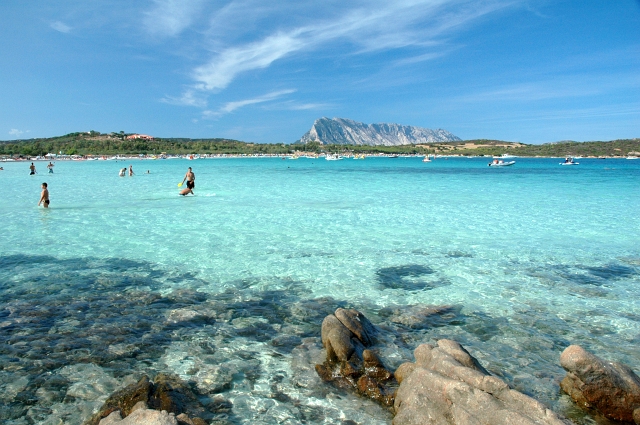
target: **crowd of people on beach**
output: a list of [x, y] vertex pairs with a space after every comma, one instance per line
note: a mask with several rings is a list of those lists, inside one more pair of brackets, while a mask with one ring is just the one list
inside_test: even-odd
[[[190, 194], [194, 194], [193, 190], [195, 187], [195, 174], [192, 169], [192, 167], [189, 167], [181, 183], [178, 184], [178, 187], [182, 187], [185, 182], [187, 187], [181, 190], [179, 194], [183, 196]], [[42, 204], [44, 208], [48, 208], [50, 203], [49, 197], [48, 184], [44, 181], [41, 186], [42, 190], [38, 206]], [[36, 168], [33, 161], [29, 167], [31, 176], [37, 174]], [[119, 176], [122, 177], [126, 176], [127, 172], [127, 168], [125, 167], [119, 170]], [[49, 173], [53, 173], [54, 164], [50, 162], [46, 167], [47, 167]], [[131, 165], [130, 164], [128, 171], [129, 176], [134, 176], [135, 174]], [[150, 170], [147, 170], [145, 174], [150, 174]], [[4, 170], [1, 166], [0, 170]]]

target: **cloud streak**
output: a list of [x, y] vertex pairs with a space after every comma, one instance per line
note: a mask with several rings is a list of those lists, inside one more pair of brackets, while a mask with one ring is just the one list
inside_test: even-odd
[[[455, 29], [488, 14], [511, 5], [513, 1], [490, 0], [472, 2], [468, 0], [399, 0], [388, 3], [373, 1], [339, 14], [339, 18], [325, 18], [313, 24], [295, 25], [288, 29], [280, 29], [253, 40], [217, 49], [207, 62], [195, 68], [191, 75], [196, 83], [193, 89], [205, 92], [215, 92], [225, 89], [241, 74], [270, 67], [275, 62], [298, 53], [312, 51], [324, 45], [333, 44], [344, 54], [362, 54], [409, 47], [428, 48], [432, 50], [409, 58], [405, 64], [428, 61], [449, 53], [452, 48], [442, 49], [440, 39]], [[233, 16], [226, 15], [226, 20], [234, 20]], [[273, 13], [285, 14], [284, 9]], [[228, 6], [227, 11], [235, 8]]]
[[23, 131], [16, 129], [12, 129], [7, 133], [10, 135], [16, 137], [16, 138], [20, 136], [26, 132], [27, 134], [29, 131], [30, 130], [24, 131]]
[[67, 25], [60, 21], [55, 21], [50, 24], [50, 27], [55, 30], [62, 33], [70, 33], [72, 29], [71, 27]]
[[224, 105], [215, 111], [207, 110], [203, 111], [203, 117], [208, 118], [215, 118], [232, 112], [240, 108], [251, 105], [272, 101], [288, 94], [294, 93], [296, 90], [289, 89], [287, 90], [282, 90], [269, 93], [255, 98], [229, 102]]
[[615, 91], [637, 89], [640, 85], [640, 78], [634, 75], [618, 74], [615, 79], [607, 78], [612, 76], [596, 75], [580, 75], [576, 74], [548, 80], [531, 81], [506, 85], [485, 91], [481, 91], [462, 96], [458, 100], [467, 103], [502, 102], [530, 102], [557, 99], [574, 98], [601, 95]]
[[208, 63], [195, 69], [193, 76], [196, 81], [200, 83], [197, 87], [203, 90], [223, 89], [240, 73], [256, 69], [260, 69], [268, 67], [276, 60], [303, 47], [305, 43], [294, 34], [284, 34], [280, 33], [268, 37], [263, 40], [243, 46], [228, 49]]
[[180, 97], [173, 97], [168, 95], [161, 99], [161, 103], [162, 102], [175, 105], [187, 106], [202, 107], [206, 107], [207, 101], [205, 97], [199, 92], [191, 88], [184, 91]]
[[203, 0], [154, 0], [155, 7], [144, 14], [143, 23], [148, 32], [152, 35], [164, 38], [177, 36], [192, 24], [194, 19], [203, 6]]

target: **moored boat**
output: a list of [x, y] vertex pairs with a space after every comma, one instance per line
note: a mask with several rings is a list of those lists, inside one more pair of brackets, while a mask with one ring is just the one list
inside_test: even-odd
[[574, 161], [574, 158], [572, 157], [567, 157], [564, 162], [559, 163], [559, 165], [567, 166], [570, 165], [579, 165], [579, 163]]
[[516, 161], [510, 161], [504, 162], [506, 161], [494, 159], [492, 162], [488, 163], [488, 166], [493, 167], [501, 167], [510, 166], [514, 165]]

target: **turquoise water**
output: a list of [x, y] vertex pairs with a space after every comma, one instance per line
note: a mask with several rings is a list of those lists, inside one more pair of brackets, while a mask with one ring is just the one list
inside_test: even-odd
[[[580, 159], [580, 166], [562, 167], [557, 159], [517, 159], [514, 167], [488, 168], [486, 159], [450, 158], [423, 164], [419, 158], [373, 158], [337, 161], [303, 158], [296, 160], [240, 158], [235, 159], [98, 161], [58, 161], [53, 174], [46, 174], [45, 163], [35, 163], [41, 174], [28, 176], [28, 162], [4, 163], [0, 176], [0, 344], [0, 393], [4, 394], [0, 414], [3, 423], [80, 423], [114, 390], [144, 373], [172, 372], [191, 382], [204, 394], [220, 394], [233, 403], [232, 413], [219, 413], [217, 417], [233, 423], [335, 423], [345, 419], [363, 423], [388, 423], [391, 415], [374, 404], [318, 382], [312, 367], [320, 353], [317, 339], [322, 318], [339, 306], [355, 306], [403, 341], [380, 350], [392, 368], [411, 358], [417, 344], [445, 337], [460, 341], [493, 373], [560, 412], [588, 424], [591, 419], [577, 416], [557, 385], [563, 375], [558, 356], [568, 344], [579, 344], [603, 357], [623, 362], [640, 372], [640, 213], [640, 161]], [[398, 312], [417, 311], [421, 305], [450, 306], [444, 312], [412, 326], [398, 319]], [[195, 196], [181, 197], [177, 185], [190, 165], [196, 174]], [[43, 180], [49, 184], [51, 209], [36, 208]], [[135, 177], [118, 177], [118, 169], [133, 164]]]

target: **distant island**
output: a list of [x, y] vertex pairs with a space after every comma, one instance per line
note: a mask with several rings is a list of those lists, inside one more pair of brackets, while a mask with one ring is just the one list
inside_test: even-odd
[[279, 155], [335, 153], [342, 154], [358, 154], [425, 155], [430, 154], [468, 156], [489, 156], [507, 154], [525, 157], [564, 157], [568, 156], [593, 157], [613, 157], [640, 156], [640, 138], [606, 141], [594, 141], [584, 142], [566, 141], [536, 145], [505, 141], [480, 139], [417, 143], [419, 144], [385, 145], [325, 144], [315, 140], [305, 142], [301, 140], [291, 144], [278, 143], [274, 144], [252, 143], [222, 138], [200, 139], [178, 138], [164, 138], [141, 134], [120, 132], [102, 133], [94, 131], [72, 133], [57, 137], [7, 141], [0, 141], [0, 159], [43, 157], [48, 154], [57, 154], [85, 156], [142, 155], [148, 156], [165, 154], [172, 155], [206, 154], [211, 155]]
[[441, 129], [434, 130], [420, 127], [402, 125], [393, 123], [367, 124], [343, 118], [335, 118], [331, 119], [325, 117], [315, 120], [312, 128], [298, 141], [302, 144], [317, 141], [324, 145], [350, 145], [391, 146], [429, 144], [448, 142], [458, 142], [462, 140], [448, 131]]

